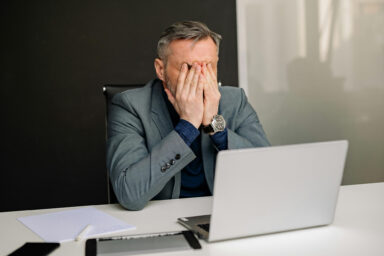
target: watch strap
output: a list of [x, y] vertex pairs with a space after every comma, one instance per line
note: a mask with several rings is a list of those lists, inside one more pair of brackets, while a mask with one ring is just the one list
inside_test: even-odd
[[203, 126], [202, 128], [204, 133], [210, 133], [214, 132], [214, 130], [212, 126], [211, 125], [211, 124], [207, 126]]

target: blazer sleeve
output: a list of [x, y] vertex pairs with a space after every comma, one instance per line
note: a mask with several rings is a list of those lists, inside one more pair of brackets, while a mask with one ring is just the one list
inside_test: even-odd
[[109, 110], [108, 125], [107, 156], [107, 166], [117, 199], [122, 206], [129, 210], [140, 210], [155, 196], [161, 191], [170, 179], [196, 157], [192, 150], [186, 144], [177, 132], [173, 130], [149, 151], [145, 136], [146, 136], [142, 121], [129, 106], [120, 106], [112, 103]]
[[263, 129], [256, 112], [249, 103], [243, 89], [240, 89], [240, 103], [238, 106], [237, 112], [234, 116], [234, 122], [230, 130], [228, 127], [228, 149], [237, 149], [244, 148], [259, 147], [270, 146], [270, 144]]

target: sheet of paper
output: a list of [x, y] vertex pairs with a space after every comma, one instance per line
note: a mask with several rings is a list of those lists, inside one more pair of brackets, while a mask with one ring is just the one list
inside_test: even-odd
[[18, 218], [18, 220], [38, 235], [47, 242], [60, 242], [73, 241], [87, 225], [93, 225], [89, 231], [84, 237], [85, 238], [117, 232], [135, 229], [135, 226], [130, 225], [120, 220], [93, 207], [85, 207], [76, 209], [44, 214]]

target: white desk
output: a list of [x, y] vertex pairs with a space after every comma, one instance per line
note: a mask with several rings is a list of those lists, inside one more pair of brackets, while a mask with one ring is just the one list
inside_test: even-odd
[[[293, 255], [297, 256], [302, 255], [308, 256], [313, 255], [338, 255], [355, 255], [384, 256], [384, 183], [376, 183], [372, 184], [343, 186], [340, 192], [335, 221], [331, 226], [267, 235], [210, 244], [201, 241], [203, 250], [155, 254], [151, 255], [217, 255], [221, 256], [228, 255]], [[182, 230], [183, 229], [176, 221], [177, 217], [207, 214], [211, 213], [211, 197], [159, 201], [150, 202], [144, 210], [137, 212], [129, 212], [117, 205], [99, 205], [95, 207], [131, 224], [137, 226], [137, 230], [127, 232], [119, 234], [138, 234], [154, 232]], [[64, 209], [48, 209], [42, 210], [8, 212], [0, 213], [0, 255], [6, 255], [28, 241], [42, 241], [39, 237], [16, 220], [19, 217], [57, 211]], [[84, 255], [84, 250], [84, 242], [70, 242], [62, 244], [52, 255], [72, 256]]]

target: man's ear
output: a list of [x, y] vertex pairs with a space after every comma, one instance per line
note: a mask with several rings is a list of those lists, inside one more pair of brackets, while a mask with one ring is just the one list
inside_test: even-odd
[[158, 78], [164, 82], [165, 82], [165, 65], [163, 61], [161, 60], [162, 59], [156, 58], [154, 62], [154, 64], [156, 72]]

